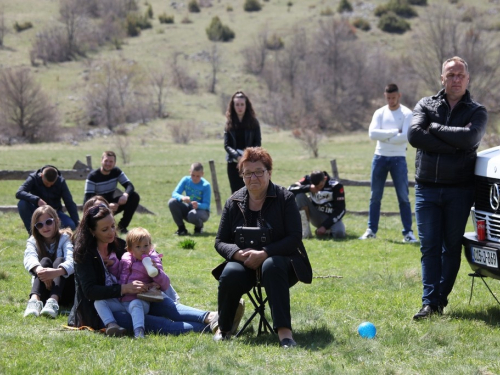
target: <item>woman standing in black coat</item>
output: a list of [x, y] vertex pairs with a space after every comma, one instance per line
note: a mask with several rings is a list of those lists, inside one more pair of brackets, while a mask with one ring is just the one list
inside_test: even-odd
[[232, 194], [233, 193], [243, 187], [244, 183], [240, 176], [238, 169], [238, 163], [244, 151], [247, 147], [261, 147], [261, 136], [260, 125], [255, 115], [252, 104], [248, 97], [241, 91], [237, 91], [231, 98], [226, 113], [226, 124], [224, 136], [224, 147], [227, 153], [226, 157], [227, 163], [227, 171]]
[[[310, 284], [312, 280], [312, 269], [301, 239], [302, 233], [301, 219], [293, 194], [286, 189], [271, 182], [272, 160], [267, 151], [259, 147], [246, 149], [238, 165], [244, 180], [245, 186], [230, 197], [225, 205], [215, 243], [215, 248], [226, 260], [219, 278], [218, 298], [219, 328], [214, 337], [215, 341], [226, 340], [232, 335], [240, 297], [255, 285], [258, 272], [268, 297], [273, 320], [273, 328], [278, 334], [281, 346], [286, 348], [296, 345], [292, 335], [289, 288], [299, 281]], [[240, 248], [235, 240], [235, 230], [238, 226], [269, 228], [272, 232], [271, 241], [261, 249]]]

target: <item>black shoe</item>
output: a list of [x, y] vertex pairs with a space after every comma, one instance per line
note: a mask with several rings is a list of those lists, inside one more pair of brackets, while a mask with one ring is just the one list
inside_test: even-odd
[[422, 307], [413, 317], [414, 320], [417, 320], [429, 318], [430, 316], [435, 314], [442, 315], [443, 311], [443, 307], [442, 306], [430, 305], [423, 305]]
[[288, 338], [284, 338], [286, 339], [280, 340], [279, 345], [280, 343], [280, 347], [287, 349], [288, 348], [292, 348], [297, 346], [296, 342], [292, 339]]
[[179, 229], [173, 234], [180, 236], [184, 236], [189, 235], [188, 231], [184, 228], [185, 229]]
[[203, 227], [195, 227], [194, 230], [194, 234], [199, 234], [203, 233]]
[[128, 233], [128, 229], [126, 228], [121, 228], [120, 226], [119, 230], [121, 234], [126, 234]]

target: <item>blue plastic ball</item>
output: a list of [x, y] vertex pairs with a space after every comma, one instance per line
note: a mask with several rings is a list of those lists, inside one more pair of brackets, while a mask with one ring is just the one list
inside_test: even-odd
[[362, 322], [358, 327], [358, 332], [361, 337], [366, 338], [373, 339], [376, 335], [376, 328], [374, 324], [370, 322]]

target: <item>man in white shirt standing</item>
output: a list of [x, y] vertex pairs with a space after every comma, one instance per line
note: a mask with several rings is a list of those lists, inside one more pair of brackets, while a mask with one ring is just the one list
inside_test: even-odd
[[360, 238], [361, 240], [376, 238], [379, 223], [381, 202], [388, 173], [390, 173], [394, 184], [399, 204], [400, 213], [403, 226], [403, 243], [413, 243], [417, 242], [412, 230], [412, 220], [411, 205], [409, 200], [408, 181], [408, 174], [406, 158], [407, 132], [412, 120], [412, 110], [400, 104], [401, 94], [396, 84], [391, 83], [386, 86], [384, 94], [387, 104], [375, 111], [369, 129], [369, 138], [377, 141], [375, 152], [372, 162], [371, 181], [371, 193], [369, 211], [368, 228]]

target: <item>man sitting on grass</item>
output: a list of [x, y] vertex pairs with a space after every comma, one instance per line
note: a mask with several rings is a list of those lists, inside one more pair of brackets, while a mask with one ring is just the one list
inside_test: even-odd
[[[209, 219], [210, 213], [211, 187], [209, 182], [203, 178], [204, 173], [202, 164], [198, 162], [191, 164], [190, 175], [182, 178], [173, 192], [172, 197], [169, 201], [169, 207], [173, 218], [178, 227], [176, 234], [181, 236], [189, 234], [184, 224], [184, 220], [194, 225], [194, 234], [202, 233], [203, 223]], [[184, 191], [186, 195], [182, 195]]]

